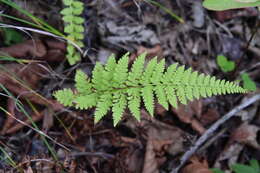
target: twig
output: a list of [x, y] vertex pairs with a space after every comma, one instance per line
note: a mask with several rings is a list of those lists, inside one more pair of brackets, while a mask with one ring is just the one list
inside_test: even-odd
[[83, 51], [77, 44], [70, 40], [60, 36], [58, 36], [52, 33], [45, 31], [37, 29], [25, 27], [16, 26], [7, 24], [0, 23], [0, 27], [11, 28], [23, 31], [23, 32], [28, 31], [29, 31], [45, 35], [49, 36], [63, 40], [66, 40], [67, 41], [75, 47], [76, 47], [78, 51], [82, 54], [83, 54]]
[[250, 98], [244, 102], [240, 105], [236, 107], [229, 112], [216, 122], [206, 131], [188, 151], [184, 154], [180, 160], [180, 165], [176, 168], [171, 171], [171, 173], [178, 173], [179, 170], [188, 160], [199, 148], [203, 143], [209, 139], [220, 126], [232, 117], [236, 115], [236, 113], [242, 110], [248, 106], [254, 103], [259, 100], [260, 100], [260, 94], [258, 94]]

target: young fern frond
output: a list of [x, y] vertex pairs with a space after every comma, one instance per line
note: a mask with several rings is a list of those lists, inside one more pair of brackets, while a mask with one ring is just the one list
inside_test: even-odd
[[[68, 34], [67, 38], [71, 41], [78, 45], [81, 49], [83, 47], [83, 43], [82, 41], [84, 37], [83, 33], [84, 31], [83, 22], [84, 24], [84, 19], [80, 16], [82, 13], [84, 9], [84, 4], [81, 2], [77, 0], [63, 0], [63, 2], [65, 6], [65, 8], [60, 12], [63, 16], [62, 18], [65, 23], [64, 32]], [[78, 52], [72, 44], [68, 42], [67, 49], [67, 54], [66, 56], [70, 65], [73, 65], [79, 61], [80, 61], [81, 57], [80, 53]]]
[[141, 54], [134, 62], [130, 70], [128, 72], [128, 66], [129, 54], [125, 54], [117, 63], [113, 56], [109, 57], [107, 64], [104, 66], [99, 63], [97, 63], [93, 71], [91, 81], [84, 72], [78, 70], [75, 77], [76, 87], [76, 93], [69, 89], [65, 89], [55, 92], [54, 95], [58, 101], [66, 106], [74, 106], [79, 109], [87, 109], [92, 107], [96, 107], [95, 116], [95, 124], [112, 109], [114, 125], [118, 124], [122, 117], [124, 111], [127, 106], [133, 115], [139, 122], [140, 118], [140, 113], [141, 99], [143, 102], [145, 107], [152, 116], [154, 112], [154, 106], [155, 98], [166, 110], [171, 105], [176, 108], [177, 108], [179, 102], [186, 105], [188, 101], [202, 97], [208, 97], [216, 95], [236, 93], [245, 93], [247, 91], [235, 83], [217, 79], [208, 75], [200, 74], [190, 68], [186, 70], [184, 66], [180, 66], [176, 63], [171, 65], [165, 70], [165, 61], [162, 59], [159, 63], [155, 57], [144, 68], [145, 58], [146, 54]]

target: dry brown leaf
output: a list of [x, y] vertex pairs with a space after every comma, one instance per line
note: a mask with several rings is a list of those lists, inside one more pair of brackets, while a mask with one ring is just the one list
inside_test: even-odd
[[234, 141], [240, 142], [240, 143], [249, 145], [257, 149], [260, 149], [260, 146], [257, 141], [257, 133], [260, 132], [260, 128], [254, 125], [251, 125], [246, 122], [247, 123], [244, 123], [240, 126], [233, 132], [231, 136], [231, 140]]
[[212, 108], [209, 108], [206, 112], [202, 114], [200, 118], [200, 122], [205, 126], [206, 126], [214, 122], [220, 117], [219, 113], [216, 109]]
[[135, 173], [138, 172], [136, 173], [142, 172], [142, 171], [144, 164], [144, 153], [142, 149], [131, 147], [123, 157], [125, 158], [124, 163], [125, 161], [125, 167], [127, 167], [127, 172], [131, 173]]
[[198, 118], [199, 117], [201, 116], [202, 108], [202, 102], [199, 100], [193, 100], [195, 101], [191, 102], [187, 105], [179, 105], [178, 109], [172, 108], [173, 112], [175, 112], [179, 119], [183, 122], [189, 124], [191, 124], [192, 128], [198, 132], [199, 134], [203, 134], [205, 130], [205, 129], [201, 123], [195, 118], [194, 117], [195, 114]]
[[153, 139], [148, 138], [147, 144], [146, 147], [146, 151], [145, 156], [144, 165], [142, 173], [159, 173], [157, 160], [156, 159], [156, 155], [154, 150], [154, 146], [152, 140]]
[[[48, 100], [45, 98], [41, 97], [35, 93], [34, 92], [37, 88], [40, 80], [46, 75], [49, 73], [43, 65], [38, 63], [32, 63], [27, 65], [19, 64], [5, 64], [3, 69], [4, 70], [0, 69], [0, 83], [5, 87], [11, 92], [16, 94], [20, 96], [20, 98], [25, 98], [35, 103], [42, 105], [46, 105], [51, 106], [54, 110], [58, 110], [62, 109], [62, 105], [60, 104], [56, 101], [52, 100]], [[19, 81], [15, 79], [17, 78], [23, 82], [17, 82]]]
[[[55, 110], [59, 110], [63, 107], [55, 101], [49, 100], [41, 96], [34, 92], [38, 87], [39, 82], [43, 77], [43, 76], [48, 74], [48, 71], [44, 68], [42, 64], [32, 63], [27, 65], [19, 64], [4, 64], [4, 68], [0, 69], [0, 83], [11, 92], [19, 96], [19, 98], [25, 98], [28, 100], [41, 105], [50, 106]], [[30, 124], [31, 122], [26, 119], [21, 119], [21, 117], [26, 117], [19, 112], [20, 111], [15, 111], [16, 107], [14, 101], [8, 98], [8, 105], [7, 110], [12, 116], [8, 115], [2, 130], [0, 134], [8, 134], [13, 133], [22, 128], [24, 125], [16, 122], [13, 118], [16, 118], [26, 122], [24, 123]], [[33, 121], [39, 121], [42, 117], [43, 113], [38, 114], [33, 112], [32, 117]]]
[[201, 161], [196, 157], [195, 156], [190, 159], [191, 163], [186, 166], [182, 171], [182, 173], [214, 173], [210, 170], [209, 169], [208, 164], [206, 160], [203, 160]]
[[159, 60], [162, 59], [163, 53], [162, 49], [160, 45], [156, 45], [156, 46], [152, 48], [147, 48], [142, 46], [141, 45], [138, 49], [136, 53], [131, 54], [130, 58], [130, 62], [132, 62], [141, 54], [145, 52], [147, 53], [147, 54], [146, 58], [149, 59], [153, 58], [153, 57], [157, 56]]
[[7, 54], [11, 56], [12, 57], [18, 58], [30, 56], [35, 57], [42, 57], [47, 54], [47, 50], [45, 46], [42, 42], [41, 40], [27, 40], [25, 42], [10, 46], [10, 47], [1, 48], [0, 50], [1, 54], [7, 55], [5, 54]]
[[24, 58], [26, 59], [31, 58], [39, 60], [42, 60], [51, 62], [60, 61], [64, 60], [65, 56], [66, 48], [66, 44], [63, 42], [51, 40], [42, 41], [40, 40], [27, 40], [27, 41], [8, 47], [0, 48], [0, 55], [8, 55], [15, 58]]

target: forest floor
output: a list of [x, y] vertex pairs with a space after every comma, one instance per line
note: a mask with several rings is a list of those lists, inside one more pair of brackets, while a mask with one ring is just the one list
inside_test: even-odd
[[[0, 172], [21, 172], [30, 173], [34, 172], [107, 173], [172, 173], [176, 172], [191, 173], [211, 173], [210, 168], [217, 168], [231, 172], [230, 167], [237, 163], [248, 164], [251, 159], [260, 160], [260, 124], [259, 89], [243, 94], [233, 94], [199, 99], [191, 102], [187, 105], [180, 105], [178, 109], [170, 108], [168, 111], [156, 103], [154, 117], [150, 116], [142, 106], [141, 113], [141, 122], [136, 121], [127, 110], [118, 126], [114, 127], [111, 112], [98, 123], [94, 124], [93, 116], [95, 109], [81, 111], [60, 105], [52, 95], [58, 89], [74, 87], [74, 76], [77, 69], [81, 69], [90, 76], [96, 62], [106, 63], [108, 57], [113, 53], [118, 58], [130, 51], [130, 57], [134, 59], [143, 52], [148, 52], [147, 60], [155, 56], [159, 59], [165, 59], [167, 66], [176, 62], [203, 73], [215, 76], [220, 79], [236, 81], [243, 87], [242, 74], [248, 74], [255, 85], [260, 87], [260, 31], [258, 31], [260, 14], [256, 8], [250, 8], [217, 12], [205, 10], [200, 0], [178, 0], [174, 1], [164, 0], [153, 1], [149, 0], [84, 0], [85, 9], [83, 16], [85, 21], [84, 42], [85, 55], [80, 62], [71, 67], [66, 60], [66, 43], [62, 40], [42, 33], [16, 28], [21, 27], [33, 28], [31, 26], [1, 15], [0, 19], [2, 24], [0, 30], [0, 87], [0, 158]], [[62, 32], [64, 27], [60, 13], [63, 5], [60, 0], [12, 0], [15, 4]], [[30, 18], [13, 8], [0, 2], [0, 9], [1, 13], [32, 22]], [[223, 72], [217, 63], [218, 55], [224, 55], [230, 61], [235, 62], [235, 70], [228, 72]], [[227, 116], [232, 118], [220, 123], [216, 129], [212, 129], [216, 122]], [[198, 147], [191, 150], [194, 145]], [[201, 137], [206, 137], [204, 142]], [[180, 17], [176, 18], [174, 14]]]

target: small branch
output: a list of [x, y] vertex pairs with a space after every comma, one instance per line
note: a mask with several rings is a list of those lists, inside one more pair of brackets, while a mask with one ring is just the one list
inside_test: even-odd
[[67, 41], [75, 47], [76, 47], [78, 51], [82, 54], [83, 54], [83, 51], [77, 44], [70, 40], [65, 38], [65, 37], [58, 36], [52, 33], [45, 31], [33, 28], [23, 27], [17, 26], [6, 24], [0, 23], [0, 29], [1, 27], [6, 28], [10, 28], [20, 30], [24, 32], [27, 31], [29, 31], [37, 33], [44, 35], [50, 36], [56, 38], [63, 40], [66, 40]]
[[210, 138], [219, 127], [232, 117], [236, 115], [236, 113], [237, 113], [245, 108], [250, 105], [254, 103], [259, 100], [260, 100], [260, 94], [258, 94], [248, 99], [240, 105], [236, 107], [229, 112], [211, 126], [197, 141], [186, 153], [182, 156], [180, 165], [176, 168], [171, 171], [171, 173], [178, 173], [179, 170], [188, 160], [199, 148], [202, 144]]

